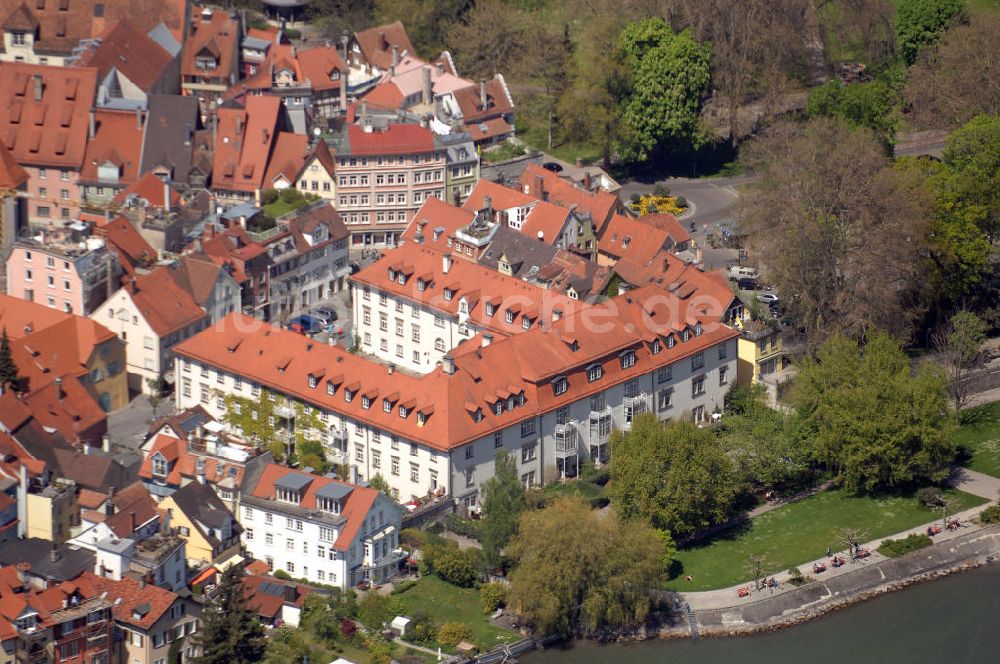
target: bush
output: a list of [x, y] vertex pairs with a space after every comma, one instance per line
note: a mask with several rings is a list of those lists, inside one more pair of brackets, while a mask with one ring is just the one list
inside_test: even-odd
[[675, 205], [679, 208], [688, 208], [688, 203], [686, 197], [678, 195], [675, 199]]
[[286, 28], [284, 31], [284, 35], [290, 40], [297, 40], [301, 39], [301, 31], [297, 29], [291, 28]]
[[412, 579], [404, 580], [394, 584], [391, 594], [395, 595], [404, 593], [412, 588], [416, 585], [417, 581]]
[[280, 190], [280, 199], [287, 204], [291, 204], [296, 202], [302, 197], [296, 188], [291, 187]]
[[792, 585], [797, 587], [802, 585], [807, 582], [807, 578], [803, 575], [799, 568], [795, 567], [788, 570], [789, 577], [789, 581]]
[[479, 553], [476, 549], [461, 550], [457, 545], [447, 546], [433, 547], [433, 557], [428, 563], [435, 574], [448, 583], [462, 587], [472, 587], [478, 578], [479, 560]]
[[274, 189], [268, 189], [263, 191], [261, 195], [263, 205], [268, 205], [272, 204], [278, 200], [279, 196], [279, 192]]
[[346, 618], [341, 618], [339, 625], [341, 634], [344, 638], [349, 639], [353, 638], [357, 631], [357, 625], [353, 620]]
[[480, 596], [484, 606], [484, 612], [489, 614], [506, 605], [507, 599], [507, 588], [506, 584], [495, 582], [483, 584], [480, 588]]
[[415, 528], [406, 528], [401, 531], [399, 541], [401, 545], [407, 545], [414, 548], [419, 548], [425, 545], [427, 541], [427, 533]]
[[897, 540], [889, 539], [883, 540], [877, 551], [887, 557], [898, 557], [919, 549], [929, 546], [933, 543], [932, 538], [925, 534], [912, 534], [905, 538]]
[[472, 633], [470, 628], [463, 624], [451, 622], [452, 623], [444, 623], [439, 629], [437, 635], [437, 640], [441, 645], [453, 648], [463, 641], [467, 641], [472, 639]]
[[278, 579], [286, 581], [290, 581], [292, 577], [288, 573], [280, 569], [273, 572], [273, 576]]
[[638, 204], [641, 198], [640, 194], [636, 193], [633, 193], [630, 197], [630, 202], [634, 204]]
[[993, 504], [987, 507], [979, 514], [980, 523], [986, 525], [1000, 523], [1000, 505]]
[[916, 493], [916, 497], [919, 503], [927, 507], [932, 507], [941, 506], [943, 499], [943, 492], [938, 487], [926, 487], [919, 489]]
[[659, 184], [654, 187], [653, 191], [653, 195], [660, 197], [665, 197], [670, 195], [670, 191], [668, 187], [661, 184]]
[[459, 535], [479, 541], [480, 539], [478, 524], [470, 519], [464, 518], [454, 513], [450, 513], [445, 518], [445, 527], [450, 531]]

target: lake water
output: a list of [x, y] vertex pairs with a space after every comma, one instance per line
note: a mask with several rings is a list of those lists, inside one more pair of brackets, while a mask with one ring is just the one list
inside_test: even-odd
[[1000, 662], [1000, 564], [910, 587], [797, 626], [761, 635], [736, 638], [688, 640], [662, 640], [620, 645], [598, 645], [588, 642], [577, 643], [563, 649], [551, 649], [526, 655], [520, 660], [526, 664], [595, 664], [609, 662], [617, 664], [649, 664], [667, 662], [693, 662], [697, 664], [797, 664], [802, 663], [815, 664], [921, 664], [926, 663], [971, 664]]

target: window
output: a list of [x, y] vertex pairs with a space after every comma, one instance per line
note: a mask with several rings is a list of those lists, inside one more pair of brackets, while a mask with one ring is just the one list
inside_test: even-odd
[[651, 345], [651, 354], [655, 355], [661, 352], [661, 346], [660, 341], [657, 337]]
[[419, 482], [419, 465], [410, 463], [410, 478], [412, 482]]
[[270, 525], [273, 523], [273, 515], [270, 513], [265, 513], [265, 524]]
[[660, 411], [668, 410], [671, 406], [673, 390], [669, 388], [660, 390], [657, 394], [657, 409]]
[[380, 451], [374, 450], [372, 452], [372, 464], [373, 468], [377, 470], [381, 468], [381, 455]]
[[669, 349], [674, 347], [676, 339], [673, 335], [671, 335], [667, 337], [667, 348]]
[[718, 346], [718, 360], [726, 359], [727, 355], [727, 348], [725, 344]]
[[439, 327], [444, 328], [445, 326], [445, 322], [443, 317], [439, 316], [435, 316], [435, 318], [434, 322], [436, 327]]
[[603, 373], [603, 368], [600, 364], [591, 365], [588, 369], [588, 381], [593, 382], [598, 380], [602, 377]]
[[333, 528], [325, 527], [320, 527], [319, 532], [319, 540], [326, 542], [333, 542], [336, 537], [336, 532]]
[[294, 573], [295, 571], [295, 565], [293, 562], [289, 561], [290, 562], [286, 562], [286, 570], [290, 573]]
[[508, 323], [513, 323], [514, 321], [514, 312], [508, 309], [505, 313], [505, 321]]
[[155, 456], [152, 461], [152, 471], [154, 475], [161, 476], [167, 476], [167, 463], [165, 459], [159, 456]]
[[602, 391], [601, 393], [597, 394], [591, 396], [590, 403], [590, 411], [603, 411], [606, 407], [606, 399], [605, 395]]
[[475, 469], [473, 467], [465, 469], [465, 476], [466, 486], [469, 487], [474, 485], [474, 473]]
[[532, 444], [521, 447], [521, 459], [522, 463], [526, 463], [532, 461], [536, 458], [537, 445]]
[[657, 371], [657, 383], [660, 384], [665, 383], [670, 381], [672, 377], [672, 368], [668, 366], [666, 367], [660, 367]]
[[465, 459], [472, 459], [474, 456], [474, 444], [469, 444], [465, 449]]
[[521, 422], [521, 437], [524, 438], [534, 435], [536, 431], [536, 421], [532, 418]]
[[411, 329], [411, 336], [413, 342], [420, 342], [420, 329], [418, 325], [413, 325]]
[[494, 432], [494, 447], [499, 448], [503, 446], [503, 430]]
[[719, 386], [726, 385], [728, 382], [728, 366], [721, 366], [719, 369]]
[[620, 364], [622, 369], [626, 369], [630, 368], [634, 366], [636, 362], [636, 355], [634, 351], [628, 351], [620, 355]]
[[529, 471], [521, 476], [521, 482], [523, 487], [527, 489], [535, 484], [535, 471]]
[[249, 507], [244, 507], [244, 518], [247, 520], [253, 520], [254, 513], [253, 508]]
[[445, 351], [445, 344], [442, 338], [436, 338], [434, 345], [436, 351], [443, 352]]
[[568, 389], [568, 380], [564, 377], [558, 377], [553, 382], [553, 390], [555, 395], [560, 395], [565, 393]]
[[692, 379], [692, 396], [697, 397], [703, 395], [705, 392], [705, 377], [703, 374]]
[[560, 408], [555, 411], [556, 423], [558, 425], [562, 425], [567, 423], [569, 418], [569, 406], [565, 406]]
[[634, 378], [627, 381], [623, 384], [623, 396], [626, 398], [634, 398], [638, 396], [639, 392], [638, 379]]
[[692, 371], [700, 369], [704, 367], [704, 352], [700, 352], [692, 356], [691, 361], [691, 365]]
[[265, 544], [268, 545], [273, 545], [273, 534], [271, 533], [265, 533]]
[[286, 538], [286, 550], [289, 551], [294, 551], [295, 549], [295, 540], [294, 540], [290, 538]]
[[392, 475], [397, 476], [399, 475], [399, 457], [393, 456], [391, 459], [391, 466], [390, 470]]

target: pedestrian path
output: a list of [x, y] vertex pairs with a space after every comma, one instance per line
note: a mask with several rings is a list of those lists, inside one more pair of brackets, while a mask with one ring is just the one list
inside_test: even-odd
[[[786, 570], [772, 575], [778, 583], [777, 589], [756, 590], [752, 579], [737, 585], [718, 590], [680, 593], [693, 610], [698, 611], [727, 608], [746, 605], [796, 589], [790, 582], [790, 576]], [[870, 551], [869, 557], [854, 561], [846, 551], [832, 551], [830, 556], [823, 556], [797, 565], [804, 575], [820, 581], [847, 574], [867, 566], [871, 566], [888, 559], [876, 551], [883, 539], [901, 539], [913, 534], [926, 534], [928, 526], [940, 524], [940, 519], [899, 533], [861, 544], [861, 548]], [[949, 516], [949, 520], [957, 519], [962, 526], [952, 531], [945, 529], [933, 538], [935, 543], [948, 541], [982, 528], [983, 527], [970, 521], [982, 511], [983, 505]], [[975, 472], [983, 477], [971, 477], [959, 487], [964, 491], [985, 497], [996, 498], [996, 490], [991, 491], [993, 483], [1000, 480]], [[849, 560], [839, 568], [832, 567], [831, 560], [834, 555]], [[826, 564], [826, 571], [813, 573], [814, 564]], [[749, 587], [751, 593], [745, 597], [739, 597], [739, 589]], [[989, 497], [979, 492], [990, 492]]]

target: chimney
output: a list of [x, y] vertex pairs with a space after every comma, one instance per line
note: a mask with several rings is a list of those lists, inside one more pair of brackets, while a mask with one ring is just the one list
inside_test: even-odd
[[379, 45], [380, 50], [384, 51], [388, 49], [389, 45], [386, 35], [384, 31], [381, 31], [378, 33]]
[[88, 134], [88, 138], [93, 141], [96, 131], [96, 126], [95, 111], [90, 109], [89, 115]]
[[442, 270], [444, 274], [448, 274], [452, 266], [452, 257], [449, 253], [442, 256]]
[[454, 374], [456, 370], [454, 358], [450, 354], [446, 354], [443, 358], [442, 363], [443, 370], [445, 374], [452, 375]]
[[583, 185], [587, 191], [591, 191], [592, 187], [592, 178], [590, 172], [584, 172]]
[[164, 197], [163, 206], [162, 206], [165, 212], [170, 212], [171, 208], [171, 204], [170, 187], [167, 181], [164, 179], [163, 186], [163, 195]]
[[544, 178], [540, 175], [536, 175], [534, 179], [535, 189], [533, 195], [537, 198], [541, 200], [546, 200], [544, 189]]
[[106, 453], [111, 453], [111, 445], [110, 438], [106, 433], [101, 440], [101, 449]]
[[355, 485], [359, 483], [359, 476], [357, 467], [351, 464], [350, 471], [351, 483]]
[[54, 542], [50, 548], [49, 557], [50, 562], [55, 563], [59, 562], [60, 558], [60, 553], [58, 545]]
[[205, 460], [202, 458], [198, 458], [196, 461], [196, 479], [199, 484], [205, 484]]
[[439, 75], [443, 75], [445, 72], [444, 63], [442, 62], [437, 62], [436, 64], [436, 68], [438, 72]]
[[387, 367], [387, 371], [388, 375], [393, 375], [395, 371], [395, 367], [396, 368], [394, 363], [389, 363]]
[[391, 66], [393, 69], [399, 65], [400, 59], [399, 47], [396, 45], [391, 45]]
[[490, 333], [484, 333], [482, 337], [481, 347], [486, 348], [484, 347], [490, 346], [494, 339], [494, 336]]
[[423, 104], [428, 105], [432, 103], [433, 97], [432, 74], [430, 66], [424, 66], [422, 69], [422, 86]]
[[33, 78], [34, 80], [34, 97], [36, 102], [41, 102], [43, 95], [43, 78], [41, 74], [35, 74]]
[[340, 110], [346, 113], [347, 105], [348, 70], [344, 68], [340, 73], [340, 87], [339, 91], [340, 99]]
[[269, 137], [267, 128], [262, 128], [262, 142], [263, 144], [267, 144], [268, 140]]
[[130, 519], [129, 524], [130, 522], [130, 537], [134, 535], [137, 529], [137, 516], [135, 511], [131, 511], [129, 514]]
[[145, 576], [144, 576], [139, 579], [139, 581], [140, 589], [144, 589], [146, 585], [146, 581]]
[[485, 111], [487, 108], [488, 97], [487, 94], [487, 85], [485, 79], [480, 79], [480, 100], [482, 108]]
[[56, 395], [59, 400], [62, 401], [65, 395], [62, 386], [62, 377], [56, 377], [54, 381]]

